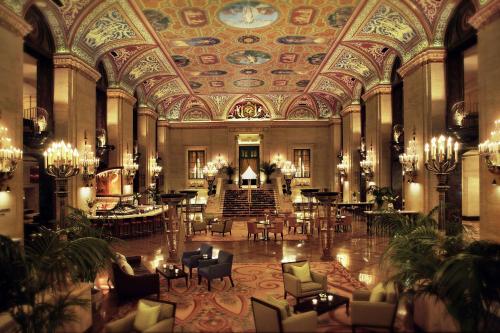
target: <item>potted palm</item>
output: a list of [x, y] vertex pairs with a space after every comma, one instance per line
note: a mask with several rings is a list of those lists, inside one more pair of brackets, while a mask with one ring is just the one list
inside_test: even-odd
[[277, 171], [277, 165], [274, 163], [268, 162], [264, 162], [261, 164], [260, 171], [263, 172], [266, 177], [266, 184], [271, 184], [271, 175]]
[[231, 164], [228, 164], [222, 168], [222, 172], [228, 177], [227, 182], [229, 184], [233, 184], [233, 177], [236, 172], [236, 168]]

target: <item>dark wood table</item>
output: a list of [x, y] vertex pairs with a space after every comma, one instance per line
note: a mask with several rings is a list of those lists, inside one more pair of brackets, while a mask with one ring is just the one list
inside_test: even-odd
[[[188, 274], [178, 267], [174, 265], [174, 267], [171, 271], [167, 266], [167, 268], [159, 267], [156, 268], [156, 272], [160, 274], [162, 276], [167, 280], [167, 291], [169, 291], [170, 290], [171, 280], [177, 279], [184, 278], [186, 283], [186, 288], [188, 288]], [[177, 274], [175, 273], [175, 269], [179, 269], [178, 270]]]
[[[333, 295], [333, 300], [331, 301], [325, 300], [327, 301], [320, 301], [319, 296], [312, 297], [300, 302], [294, 306], [294, 312], [299, 313], [310, 311], [316, 311], [320, 315], [324, 313], [332, 311], [343, 305], [347, 306], [346, 307], [346, 314], [349, 315], [349, 306], [350, 302], [349, 298], [335, 294], [327, 292], [327, 296], [329, 295]], [[316, 305], [313, 304], [313, 299], [317, 299], [318, 301]]]

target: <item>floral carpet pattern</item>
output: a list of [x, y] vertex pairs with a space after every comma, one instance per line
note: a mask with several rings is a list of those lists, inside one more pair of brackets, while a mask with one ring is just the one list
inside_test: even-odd
[[[227, 278], [223, 281], [217, 280], [212, 280], [212, 291], [208, 292], [206, 279], [198, 286], [196, 273], [194, 274], [187, 289], [183, 279], [173, 280], [171, 291], [166, 291], [166, 281], [161, 279], [161, 299], [177, 303], [176, 322], [176, 331], [187, 332], [250, 332], [255, 331], [250, 299], [253, 296], [265, 298], [270, 295], [277, 298], [283, 299], [283, 286], [281, 268], [281, 264], [277, 263], [268, 264], [252, 263], [250, 264], [233, 264], [233, 280], [236, 287], [232, 288], [230, 282]], [[328, 275], [329, 290], [345, 296], [350, 296], [355, 289], [365, 289], [364, 284], [354, 278], [339, 262], [311, 262], [311, 269], [318, 272]], [[335, 311], [321, 315], [319, 319], [319, 331], [350, 331], [350, 320], [345, 313], [345, 307], [341, 307]], [[136, 308], [136, 301], [122, 305], [116, 319], [121, 317]], [[292, 306], [295, 300], [290, 296], [286, 299]]]

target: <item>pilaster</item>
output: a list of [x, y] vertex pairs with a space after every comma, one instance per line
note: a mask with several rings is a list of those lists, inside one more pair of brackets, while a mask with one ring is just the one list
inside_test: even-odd
[[337, 157], [339, 153], [342, 149], [342, 123], [341, 119], [333, 119], [330, 125], [330, 162], [329, 166], [330, 180], [330, 187], [332, 191], [341, 191], [340, 177], [338, 176], [337, 165], [340, 162]]
[[349, 105], [343, 109], [341, 113], [342, 117], [343, 139], [343, 148], [344, 158], [348, 166], [347, 171], [347, 176], [343, 185], [344, 201], [351, 201], [353, 197], [353, 193], [356, 192], [356, 197], [359, 201], [360, 177], [360, 158], [358, 149], [359, 149], [361, 141], [361, 115], [360, 113], [361, 109], [360, 105]]
[[142, 192], [146, 190], [150, 185], [152, 181], [152, 173], [150, 161], [151, 158], [155, 157], [156, 151], [156, 136], [157, 124], [156, 124], [158, 116], [154, 110], [145, 106], [140, 106], [138, 110], [138, 147], [140, 155], [139, 164], [139, 191]]

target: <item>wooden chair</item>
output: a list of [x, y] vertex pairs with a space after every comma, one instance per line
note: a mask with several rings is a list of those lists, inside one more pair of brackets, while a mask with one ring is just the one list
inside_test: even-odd
[[247, 228], [248, 232], [247, 235], [247, 239], [250, 239], [250, 236], [253, 235], [255, 241], [259, 233], [263, 233], [263, 230], [258, 230], [262, 228], [258, 228], [256, 223], [254, 222], [247, 222]]
[[281, 236], [281, 237], [283, 241], [283, 230], [284, 222], [283, 220], [279, 220], [274, 223], [274, 226], [268, 229], [268, 233], [274, 233], [274, 237], [276, 241], [278, 232]]
[[294, 230], [294, 234], [296, 234], [298, 224], [297, 223], [297, 217], [295, 216], [290, 216], [288, 219], [288, 233], [290, 233], [292, 227]]

